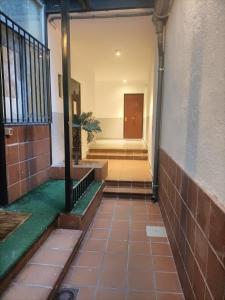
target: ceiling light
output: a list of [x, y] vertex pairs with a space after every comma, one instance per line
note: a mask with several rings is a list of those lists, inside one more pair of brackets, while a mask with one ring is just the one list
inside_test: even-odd
[[124, 78], [123, 83], [127, 83], [127, 80], [125, 79]]
[[120, 56], [121, 54], [120, 50], [116, 50], [115, 53], [116, 56]]

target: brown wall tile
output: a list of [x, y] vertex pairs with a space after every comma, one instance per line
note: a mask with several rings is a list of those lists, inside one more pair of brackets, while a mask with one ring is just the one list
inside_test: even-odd
[[187, 196], [188, 206], [191, 212], [196, 219], [197, 209], [197, 201], [198, 191], [198, 187], [191, 178], [189, 178], [188, 183], [188, 187]]
[[196, 227], [195, 229], [196, 225], [194, 218], [193, 219], [192, 215], [188, 209], [187, 214], [187, 220], [186, 235], [187, 240], [192, 250], [193, 252], [194, 250], [195, 243]]
[[49, 139], [42, 139], [44, 140], [39, 140], [30, 142], [30, 153], [31, 157], [34, 157], [40, 155], [44, 153], [49, 153], [50, 149], [50, 143]]
[[9, 186], [19, 181], [20, 179], [20, 164], [18, 163], [16, 164], [10, 165], [7, 167], [8, 177], [8, 184]]
[[193, 289], [196, 299], [204, 299], [205, 295], [206, 286], [203, 275], [202, 274], [199, 269], [199, 268], [195, 261], [193, 275]]
[[21, 188], [21, 195], [23, 195], [27, 193], [31, 190], [30, 183], [30, 179], [28, 178], [24, 178], [26, 179], [21, 180], [20, 184]]
[[215, 199], [211, 199], [208, 194], [197, 185], [192, 178], [188, 177], [176, 162], [161, 149], [160, 154], [159, 198], [159, 202], [162, 214], [167, 231], [182, 286], [186, 299], [191, 300], [213, 300], [211, 299], [220, 300], [225, 299], [225, 268], [224, 264], [225, 254], [225, 210], [220, 206], [215, 203]]
[[201, 189], [199, 189], [198, 196], [197, 215], [197, 220], [200, 226], [208, 238], [209, 230], [209, 226], [210, 212], [210, 208], [211, 202], [209, 196]]
[[29, 126], [21, 125], [23, 126], [18, 126], [18, 142], [21, 143], [28, 142], [29, 140], [28, 132]]
[[20, 180], [22, 180], [28, 177], [29, 177], [29, 163], [28, 161], [24, 161], [20, 163]]
[[208, 254], [208, 242], [205, 237], [204, 234], [201, 229], [200, 230], [198, 226], [196, 226], [196, 231], [195, 250], [195, 256], [198, 263], [203, 274], [206, 275], [207, 262]]
[[22, 161], [28, 160], [30, 157], [30, 146], [29, 142], [24, 142], [26, 143], [20, 143], [19, 146], [19, 160]]
[[216, 204], [212, 201], [211, 206], [210, 224], [209, 227], [209, 240], [216, 252], [219, 257], [223, 263], [224, 267], [225, 265], [225, 212]]
[[16, 184], [12, 185], [9, 187], [8, 188], [8, 193], [9, 203], [13, 202], [14, 201], [20, 197], [21, 195], [20, 184], [18, 181]]
[[225, 270], [222, 265], [213, 252], [209, 246], [208, 253], [207, 281], [208, 285], [213, 296], [215, 300], [217, 300], [224, 299], [225, 295]]
[[29, 161], [30, 169], [30, 175], [33, 175], [44, 169], [48, 168], [50, 165], [50, 155], [48, 154], [45, 154], [38, 156], [34, 158]]
[[50, 146], [49, 125], [21, 125], [15, 126], [7, 126], [13, 129], [13, 135], [5, 138], [6, 140], [6, 146], [5, 151], [6, 151], [8, 186], [8, 191], [10, 202], [14, 201], [35, 187], [41, 184], [49, 178], [48, 172], [50, 164]]
[[14, 164], [18, 162], [19, 162], [19, 148], [18, 144], [16, 145], [12, 145], [6, 146], [6, 156], [7, 164]]

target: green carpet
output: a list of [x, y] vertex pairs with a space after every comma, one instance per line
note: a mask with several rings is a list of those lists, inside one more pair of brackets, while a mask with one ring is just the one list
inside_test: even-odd
[[32, 216], [23, 224], [6, 240], [0, 243], [0, 279], [9, 270], [28, 249], [41, 235], [54, 220], [60, 212], [64, 210], [64, 180], [51, 180], [30, 192], [26, 195], [14, 203], [4, 208], [4, 210], [11, 211], [32, 213]]
[[[32, 213], [31, 217], [24, 223], [4, 241], [0, 243], [0, 280], [10, 269], [25, 253], [55, 219], [60, 212], [64, 211], [65, 202], [64, 189], [64, 180], [50, 180], [32, 191], [14, 203], [4, 208], [4, 210], [17, 212]], [[88, 188], [86, 192], [77, 203], [71, 213], [81, 215], [102, 185], [102, 182], [94, 181]]]

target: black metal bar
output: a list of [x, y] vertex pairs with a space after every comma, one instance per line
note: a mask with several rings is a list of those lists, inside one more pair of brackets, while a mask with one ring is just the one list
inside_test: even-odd
[[19, 122], [19, 112], [18, 97], [17, 80], [17, 69], [16, 60], [15, 43], [15, 37], [14, 24], [12, 24], [12, 28], [13, 42], [13, 49], [14, 63], [14, 67], [15, 75], [14, 73], [15, 83], [15, 92], [16, 100], [17, 116], [17, 122]]
[[[31, 48], [31, 44], [30, 35], [28, 39], [29, 51], [29, 56], [30, 72], [30, 98], [31, 96], [30, 101], [30, 106], [31, 110], [32, 120], [34, 123], [34, 108], [33, 106], [34, 104], [33, 97], [34, 99], [33, 94], [33, 81], [32, 74], [33, 76], [32, 67], [32, 59]], [[28, 101], [28, 115], [30, 116], [29, 104], [29, 100]], [[25, 50], [26, 48], [26, 40], [25, 42]], [[28, 93], [28, 88], [27, 90], [27, 95]], [[28, 98], [29, 99], [29, 96]]]
[[27, 79], [28, 75], [27, 77], [28, 72], [27, 59], [26, 60], [27, 56], [26, 39], [22, 40], [24, 41], [24, 45], [25, 61], [25, 78], [26, 90], [27, 110], [27, 122], [30, 122], [30, 117], [29, 102], [28, 86], [28, 77]]
[[83, 177], [82, 177], [80, 181], [73, 186], [73, 206], [86, 191], [89, 186], [94, 180], [95, 171], [96, 170], [92, 169]]
[[0, 162], [0, 205], [4, 205], [8, 204], [7, 180], [6, 154], [5, 141], [4, 125], [5, 113], [4, 106], [5, 100], [4, 102], [5, 97], [4, 92], [5, 94], [4, 87], [4, 82], [3, 84], [4, 78], [3, 64], [2, 45], [2, 28], [0, 23], [0, 150], [1, 148]]
[[22, 112], [22, 119], [23, 123], [25, 120], [24, 116], [25, 112], [24, 103], [25, 96], [23, 87], [23, 83], [24, 75], [23, 77], [24, 72], [23, 57], [23, 53], [22, 49], [24, 48], [21, 48], [21, 44], [22, 40], [20, 34], [19, 36], [19, 57], [20, 73], [20, 82], [21, 96]]
[[[8, 33], [9, 35], [8, 31], [7, 20], [6, 18], [6, 36], [7, 52], [7, 57], [8, 73], [8, 80], [9, 94], [10, 110], [10, 117], [11, 123], [13, 122], [12, 105], [12, 99], [11, 82], [11, 70], [10, 63], [9, 46], [9, 40]], [[7, 119], [7, 116], [6, 117]]]
[[49, 80], [48, 75], [48, 60], [47, 55], [45, 50], [45, 91], [46, 95], [45, 108], [45, 119], [48, 120], [49, 118], [49, 113], [48, 98], [49, 94], [48, 93], [48, 78]]
[[40, 109], [40, 121], [42, 122], [42, 99], [43, 101], [41, 90], [41, 86], [42, 86], [41, 82], [41, 78], [40, 65], [40, 59], [41, 57], [42, 59], [42, 55], [40, 58], [40, 54], [39, 44], [37, 45], [38, 49], [38, 71], [39, 77], [38, 75], [39, 83], [39, 93]]
[[45, 70], [45, 66], [44, 61], [45, 57], [44, 53], [44, 49], [42, 46], [42, 69], [43, 85], [43, 91], [44, 105], [43, 104], [44, 111], [44, 121], [46, 121], [46, 103], [47, 99], [46, 94], [46, 86], [45, 73], [46, 75]]
[[62, 40], [62, 53], [63, 85], [64, 119], [64, 137], [65, 159], [65, 207], [66, 211], [71, 211], [73, 204], [73, 198], [72, 175], [72, 128], [71, 124], [72, 118], [72, 114], [70, 96], [71, 65], [70, 58], [70, 31], [69, 8], [69, 0], [61, 0], [62, 18], [61, 24]]
[[5, 99], [5, 88], [4, 81], [5, 83], [4, 74], [4, 69], [3, 58], [2, 41], [2, 24], [0, 21], [0, 63], [1, 61], [0, 67], [1, 85], [1, 92], [2, 112], [2, 116], [0, 120], [0, 123], [4, 123], [6, 118], [6, 114]]
[[[5, 139], [4, 128], [4, 124], [1, 123], [0, 126], [0, 147], [1, 151], [0, 160], [0, 171], [1, 169], [0, 176], [0, 183], [1, 181], [0, 188], [0, 205], [6, 205], [8, 204], [8, 200], [7, 181], [7, 176], [6, 157]], [[2, 97], [1, 88], [0, 91], [0, 103], [2, 103]], [[2, 113], [2, 105], [0, 104], [1, 105], [0, 110]], [[0, 88], [2, 84], [2, 82], [1, 81], [0, 84]]]
[[[7, 70], [7, 74], [2, 73], [3, 81], [3, 93], [4, 123], [50, 123], [52, 119], [51, 106], [51, 95], [50, 72], [50, 57], [49, 50], [45, 45], [41, 43], [0, 11], [0, 25], [5, 27], [5, 36], [3, 41], [6, 48], [6, 53], [8, 64], [4, 63]], [[6, 95], [4, 91], [8, 79], [9, 83], [9, 100], [7, 99], [8, 103], [6, 103]], [[14, 90], [12, 86], [12, 78], [15, 78], [15, 96], [16, 102], [14, 107]], [[20, 91], [21, 93], [21, 97], [22, 103], [20, 103]], [[40, 58], [40, 53], [43, 56]], [[12, 56], [10, 51], [10, 50], [12, 50]], [[19, 55], [17, 57], [17, 51]]]
[[47, 52], [47, 75], [48, 73], [47, 80], [47, 101], [48, 117], [48, 121], [51, 121], [52, 120], [52, 116], [51, 99], [51, 89], [50, 72], [50, 53], [48, 49]]
[[35, 46], [36, 48], [35, 42], [34, 40], [33, 46], [33, 50], [34, 56], [33, 55], [34, 69], [34, 77], [35, 81], [34, 79], [35, 87], [35, 96], [36, 112], [36, 122], [38, 122], [38, 105], [37, 90], [37, 79], [36, 64], [36, 51]]

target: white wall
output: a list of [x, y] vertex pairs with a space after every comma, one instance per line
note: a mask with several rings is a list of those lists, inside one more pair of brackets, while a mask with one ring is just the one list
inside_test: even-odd
[[[153, 39], [153, 27], [151, 23], [151, 17], [147, 17], [124, 18], [97, 20], [75, 20], [71, 21], [71, 77], [81, 83], [81, 110], [86, 112], [93, 111], [95, 116], [101, 121], [103, 130], [102, 134], [98, 135], [99, 138], [115, 138], [119, 139], [123, 138], [123, 125], [124, 93], [144, 93], [144, 116], [143, 139], [151, 145], [149, 133], [151, 126], [149, 126], [150, 120], [150, 107], [152, 83], [153, 61], [152, 50], [154, 42]], [[52, 135], [53, 149], [53, 165], [64, 160], [63, 106], [63, 100], [58, 97], [58, 74], [62, 74], [61, 57], [61, 28], [60, 21], [54, 21], [56, 28], [49, 24], [49, 47], [51, 50], [51, 69], [53, 113]], [[84, 158], [88, 148], [85, 134], [82, 132], [82, 152]], [[114, 51], [119, 48], [121, 51], [121, 57], [117, 58]], [[123, 84], [123, 79], [127, 79], [127, 83]]]
[[63, 112], [63, 99], [59, 97], [58, 92], [58, 74], [62, 74], [62, 63], [61, 56], [62, 58], [61, 49], [61, 35], [60, 28], [55, 28], [49, 24], [48, 27], [48, 42], [50, 50], [51, 74], [51, 84], [52, 106], [52, 124], [51, 128], [52, 138], [52, 164], [56, 164], [64, 161], [64, 133]]
[[[81, 86], [81, 112], [93, 112], [94, 110], [95, 85], [95, 79], [94, 72], [89, 69], [78, 59], [77, 60], [75, 56], [73, 53], [73, 48], [70, 49], [72, 49], [71, 54], [71, 77], [75, 79], [80, 82]], [[82, 158], [85, 158], [88, 150], [87, 136], [86, 132], [82, 131]]]
[[[102, 133], [98, 135], [98, 138], [119, 139], [123, 139], [123, 129], [124, 107], [124, 94], [129, 93], [143, 93], [145, 97], [144, 101], [147, 101], [146, 96], [146, 91], [147, 87], [145, 82], [129, 82], [125, 83], [116, 81], [102, 81], [100, 82], [96, 82], [95, 87], [95, 107], [94, 111], [97, 118], [101, 121]], [[144, 110], [144, 116], [146, 116], [146, 112]]]
[[[52, 154], [53, 164], [61, 163], [64, 159], [64, 133], [63, 126], [64, 128], [63, 119], [63, 99], [58, 97], [58, 74], [62, 74], [61, 43], [61, 31], [60, 22], [56, 22], [56, 27], [53, 27], [50, 23], [48, 26], [49, 43], [49, 47], [51, 51], [51, 82], [52, 104], [53, 119], [52, 128]], [[73, 43], [71, 46], [71, 77], [76, 80], [80, 82], [81, 86], [81, 110], [86, 112], [95, 110], [94, 109], [95, 81], [94, 72], [88, 69], [88, 66], [85, 65], [82, 60], [79, 60], [76, 56], [74, 52]], [[82, 157], [86, 157], [86, 153], [88, 149], [86, 134], [85, 132], [82, 132]]]
[[161, 147], [195, 180], [206, 190], [217, 197], [221, 201], [225, 201], [225, 73], [224, 69], [225, 63], [225, 9], [224, 0], [211, 1], [207, 0], [175, 0], [167, 26], [166, 39], [164, 94], [162, 114], [162, 124]]

